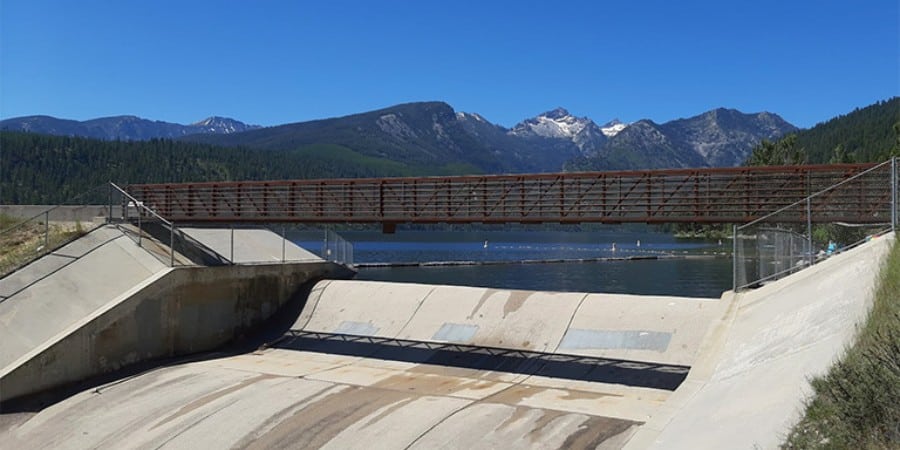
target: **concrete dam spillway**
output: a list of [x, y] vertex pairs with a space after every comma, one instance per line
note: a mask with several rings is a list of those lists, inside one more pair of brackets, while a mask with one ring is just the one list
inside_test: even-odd
[[[28, 271], [0, 280], [0, 322], [4, 323], [0, 366], [0, 441], [17, 448], [221, 448], [735, 448], [772, 447], [799, 416], [809, 377], [823, 372], [852, 338], [855, 324], [865, 316], [880, 262], [895, 238], [888, 235], [747, 294], [724, 293], [720, 299], [500, 290], [485, 288], [340, 280], [348, 274], [314, 259], [279, 268], [273, 265], [167, 268], [103, 227], [81, 239], [87, 255], [124, 255], [104, 267], [104, 277], [123, 271], [121, 288], [73, 290], [90, 295], [48, 298], [55, 286], [75, 286], [96, 272], [101, 259], [81, 258], [34, 282]], [[52, 405], [10, 399], [10, 392], [32, 392], [35, 384], [60, 385], [137, 361], [120, 342], [129, 342], [156, 357], [177, 357], [125, 377], [84, 388]], [[254, 327], [266, 335], [250, 348], [221, 346]], [[224, 282], [227, 286], [200, 302], [189, 297]], [[281, 288], [264, 290], [253, 280], [263, 273]], [[253, 305], [247, 296], [267, 292], [269, 306]], [[247, 261], [270, 246], [252, 245], [243, 248]], [[243, 311], [245, 328], [223, 320], [236, 311]], [[121, 345], [103, 347], [97, 338], [112, 335]], [[216, 233], [196, 232], [215, 249]], [[207, 336], [206, 347], [189, 347], [186, 342]], [[154, 339], [167, 343], [157, 351], [143, 341]], [[22, 326], [43, 321], [55, 325], [44, 327]], [[270, 242], [263, 233], [252, 238]]]

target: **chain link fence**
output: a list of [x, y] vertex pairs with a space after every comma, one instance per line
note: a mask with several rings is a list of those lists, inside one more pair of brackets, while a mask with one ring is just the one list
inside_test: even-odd
[[323, 243], [321, 256], [328, 261], [350, 266], [354, 264], [353, 253], [353, 245], [331, 229], [326, 229]]
[[[813, 192], [805, 198], [753, 221], [733, 228], [733, 287], [736, 292], [761, 285], [782, 278], [895, 229], [898, 215], [898, 160], [895, 158], [832, 186]], [[870, 205], [863, 215], [858, 213], [858, 205]], [[889, 190], [872, 188], [872, 186], [890, 186]]]

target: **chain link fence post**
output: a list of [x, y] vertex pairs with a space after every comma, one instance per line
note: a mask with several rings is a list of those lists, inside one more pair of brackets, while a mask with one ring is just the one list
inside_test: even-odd
[[738, 239], [737, 235], [738, 229], [737, 225], [733, 225], [733, 289], [732, 289], [734, 293], [737, 293], [738, 279], [738, 265], [739, 267], [738, 258], [738, 254], [737, 247], [738, 249], [737, 239]]
[[812, 228], [811, 211], [811, 197], [807, 197], [806, 201], [807, 233], [808, 249], [807, 249], [809, 264], [811, 267], [814, 263], [813, 254]]
[[170, 267], [175, 267], [174, 236], [175, 224], [173, 221], [170, 225]]
[[44, 219], [45, 225], [44, 248], [44, 252], [45, 251], [49, 248], [49, 210], [45, 212], [45, 221]]
[[891, 164], [891, 231], [895, 233], [897, 224], [898, 204], [897, 194], [898, 176], [897, 157], [893, 157]]

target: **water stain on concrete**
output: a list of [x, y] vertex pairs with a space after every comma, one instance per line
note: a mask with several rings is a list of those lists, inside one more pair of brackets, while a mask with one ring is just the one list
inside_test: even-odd
[[571, 389], [547, 388], [525, 384], [521, 384], [511, 387], [489, 398], [491, 402], [502, 403], [512, 405], [517, 405], [532, 397], [547, 393], [551, 393], [561, 402], [569, 400], [575, 401], [579, 400], [598, 401], [607, 397], [623, 397], [619, 394], [605, 393], [582, 391]]
[[277, 378], [276, 376], [266, 374], [262, 374], [257, 376], [247, 379], [229, 387], [212, 392], [197, 399], [180, 408], [177, 412], [165, 418], [150, 428], [152, 430], [164, 425], [179, 417], [183, 416], [199, 408], [225, 396], [238, 391], [258, 382], [266, 379]]
[[328, 395], [308, 405], [282, 421], [249, 444], [247, 449], [294, 448], [320, 448], [328, 443], [341, 433], [366, 418], [400, 402], [408, 402], [411, 395], [401, 392], [366, 388], [352, 387]]
[[385, 378], [371, 387], [400, 391], [413, 392], [420, 395], [434, 395], [451, 396], [462, 391], [471, 390], [484, 390], [496, 387], [497, 383], [491, 381], [468, 378], [462, 378], [432, 373], [423, 373], [408, 372]]
[[477, 303], [470, 313], [466, 318], [470, 320], [473, 319], [476, 313], [480, 310], [487, 300], [489, 298], [495, 294], [499, 293], [500, 291], [493, 289], [486, 289], [485, 291], [479, 299]]
[[503, 313], [503, 317], [504, 319], [510, 314], [518, 311], [523, 306], [525, 302], [533, 293], [528, 291], [511, 291], [509, 297], [504, 304]]
[[624, 438], [634, 432], [636, 428], [643, 424], [642, 422], [637, 422], [613, 418], [592, 416], [579, 426], [578, 431], [569, 435], [561, 448], [572, 449], [589, 448], [593, 449], [600, 448], [620, 448], [624, 442]]

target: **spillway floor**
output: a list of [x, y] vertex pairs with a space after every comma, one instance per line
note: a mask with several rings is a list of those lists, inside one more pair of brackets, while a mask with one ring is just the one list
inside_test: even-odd
[[[34, 448], [182, 448], [201, 445], [206, 448], [497, 448], [619, 448], [670, 397], [671, 389], [581, 379], [577, 376], [541, 376], [542, 355], [522, 354], [533, 370], [508, 370], [504, 367], [449, 363], [440, 352], [477, 353], [483, 349], [459, 347], [433, 349], [427, 359], [380, 357], [377, 350], [331, 353], [322, 351], [321, 344], [311, 345], [307, 334], [287, 334], [272, 347], [250, 353], [162, 367], [97, 388], [86, 390], [33, 414], [19, 415], [0, 422], [0, 434], [9, 442]], [[641, 364], [611, 360], [598, 366], [635, 365], [630, 370], [641, 370]], [[684, 372], [685, 368], [650, 365], [643, 369]], [[434, 358], [444, 358], [444, 364], [434, 364]], [[409, 347], [417, 343], [392, 342]]]

